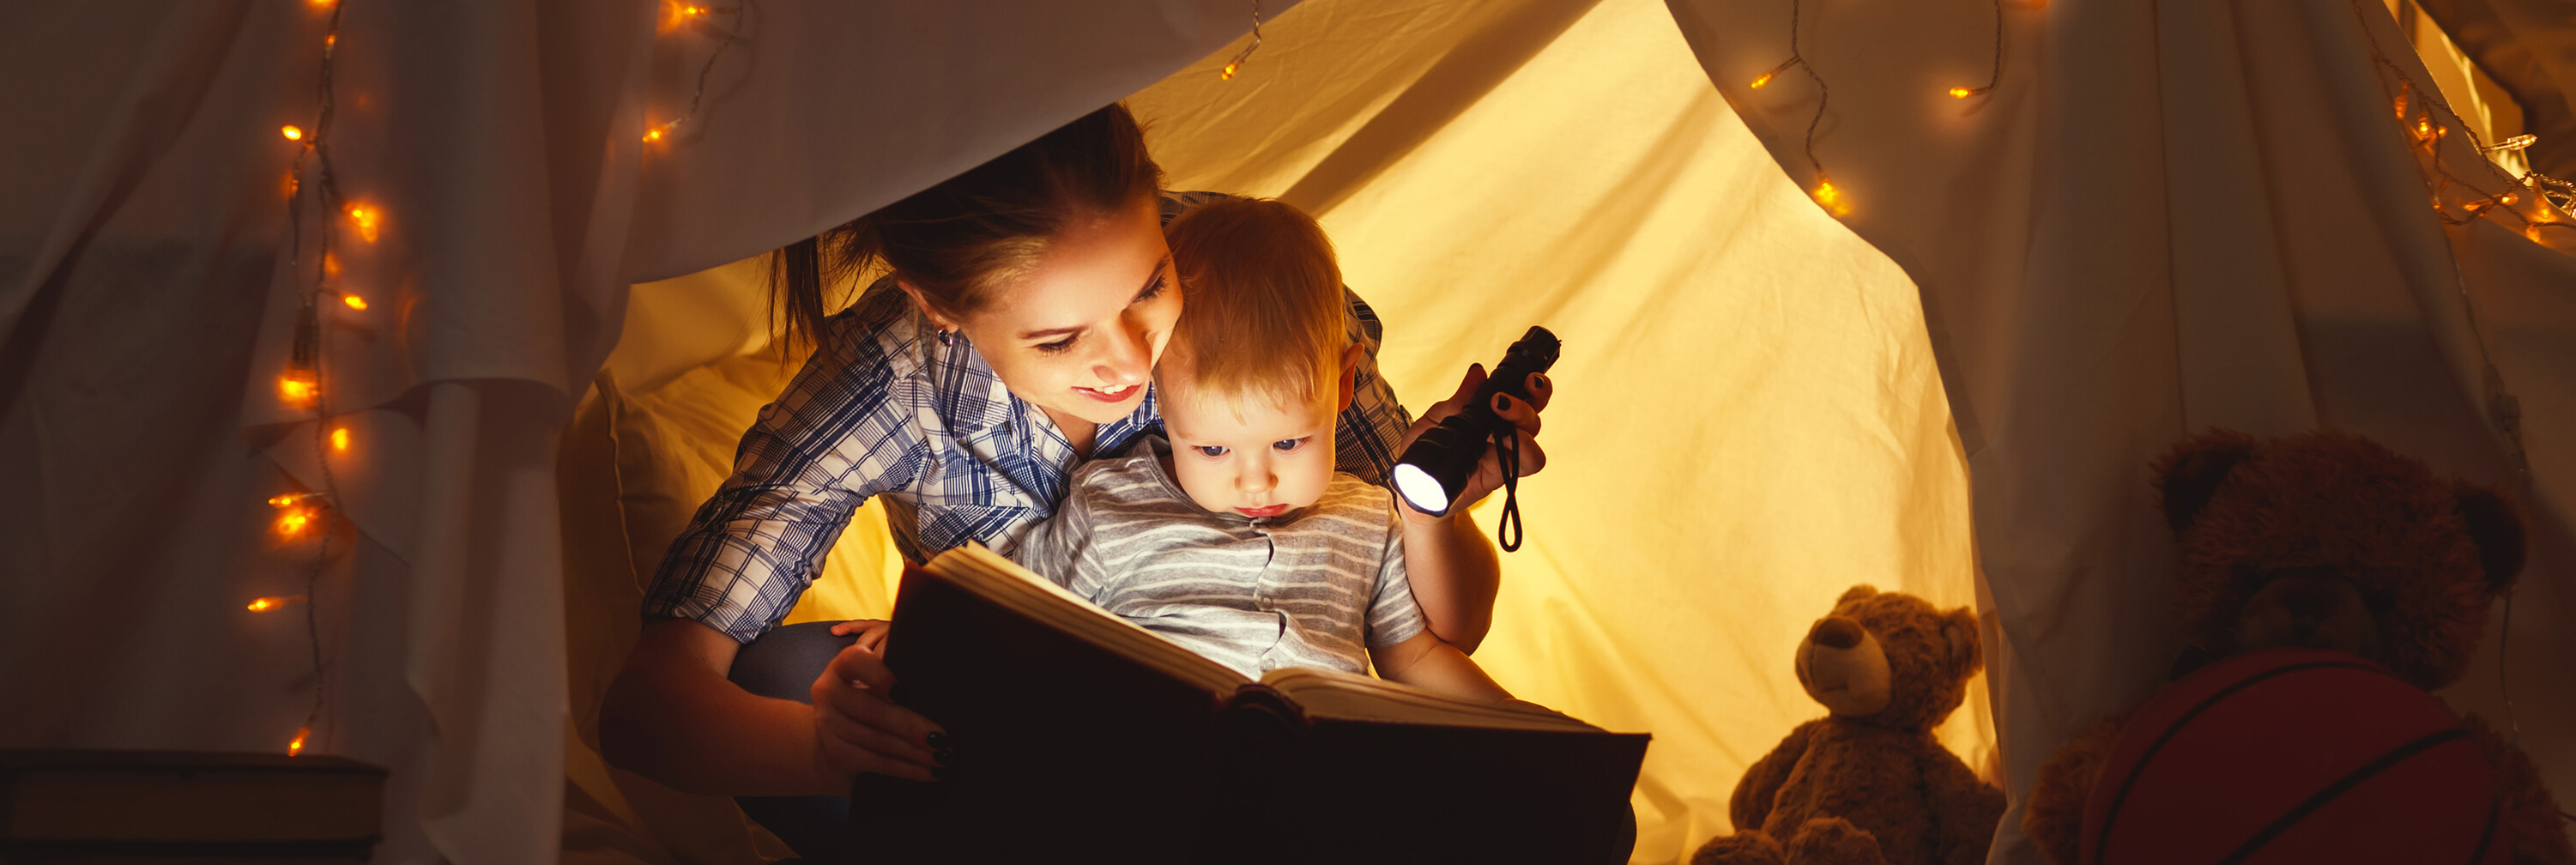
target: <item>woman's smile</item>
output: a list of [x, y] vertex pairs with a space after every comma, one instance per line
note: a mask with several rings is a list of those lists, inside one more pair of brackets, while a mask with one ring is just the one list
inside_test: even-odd
[[1071, 389], [1088, 398], [1105, 403], [1119, 403], [1124, 402], [1136, 396], [1142, 384], [1131, 384], [1127, 386], [1111, 389], [1076, 386]]

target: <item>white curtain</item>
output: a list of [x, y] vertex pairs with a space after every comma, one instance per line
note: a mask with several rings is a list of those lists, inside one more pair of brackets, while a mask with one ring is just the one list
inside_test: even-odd
[[[322, 307], [322, 381], [330, 426], [351, 431], [345, 452], [279, 396], [304, 282], [287, 268], [285, 176], [299, 146], [280, 127], [313, 128], [329, 0], [116, 3], [13, 8], [0, 56], [0, 442], [0, 746], [283, 751], [321, 688], [324, 710], [305, 752], [348, 755], [393, 769], [381, 862], [534, 862], [556, 857], [565, 767], [565, 617], [554, 468], [556, 437], [615, 340], [630, 279], [675, 275], [778, 246], [874, 208], [1164, 76], [1249, 29], [1248, 8], [1233, 2], [847, 4], [748, 0], [713, 17], [740, 37], [713, 66], [700, 110], [650, 145], [645, 130], [684, 115], [716, 37], [691, 25], [679, 5], [596, 0], [455, 4], [343, 2], [330, 141], [341, 191], [378, 216], [373, 241], [334, 213], [306, 219], [337, 222], [340, 277], [370, 308]], [[271, 495], [338, 490], [327, 529], [285, 539], [269, 532]], [[251, 598], [304, 596], [314, 562], [313, 603], [254, 614]], [[319, 614], [321, 677], [315, 679], [305, 611]]]
[[[1795, 44], [1807, 63], [1754, 88], [1756, 78], [1791, 57], [1790, 4], [1779, 0], [1670, 0], [1706, 72], [1789, 174], [1812, 188], [1829, 174], [1846, 222], [1915, 280], [1973, 479], [1980, 587], [1990, 613], [1997, 724], [2015, 802], [1993, 861], [2036, 861], [2018, 834], [2019, 794], [2058, 744], [2102, 714], [2127, 707], [2158, 684], [2173, 652], [2170, 544], [2146, 487], [2145, 463], [2174, 438], [2217, 425], [2266, 436], [2325, 425], [2360, 432], [2456, 474], [2521, 491], [2535, 528], [2534, 557], [2514, 598], [2511, 643], [2486, 646], [2471, 675], [2443, 695], [2504, 725], [2509, 715], [2558, 791], [2576, 790], [2575, 571], [2567, 526], [2576, 497], [2576, 355], [2576, 233], [2495, 215], [2446, 230], [2432, 195], [2458, 220], [2463, 202], [2507, 189], [2455, 126], [2439, 143], [2442, 167], [2461, 181], [2437, 185], [2395, 112], [2397, 70], [2414, 80], [2410, 118], [2443, 96], [2378, 0], [1924, 3], [1871, 8], [1804, 2]], [[1983, 86], [1998, 59], [2002, 75], [1993, 93], [1953, 99], [1947, 88]], [[1827, 91], [1831, 98], [1809, 148], [1809, 125]], [[2498, 682], [2510, 673], [2515, 703], [2508, 714]]]

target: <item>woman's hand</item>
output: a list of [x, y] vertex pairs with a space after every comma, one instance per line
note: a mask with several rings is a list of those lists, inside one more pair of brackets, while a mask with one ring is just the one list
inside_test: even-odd
[[[846, 623], [861, 634], [860, 640], [837, 654], [811, 688], [816, 748], [815, 765], [826, 787], [845, 791], [856, 774], [872, 772], [917, 780], [933, 780], [946, 761], [944, 732], [927, 719], [887, 699], [895, 680], [875, 646], [882, 645], [887, 623], [865, 620]], [[841, 626], [834, 627], [834, 634], [843, 634]]]
[[[1541, 428], [1540, 413], [1552, 398], [1552, 382], [1544, 373], [1532, 373], [1524, 386], [1530, 397], [1526, 402], [1503, 393], [1495, 395], [1494, 411], [1517, 428], [1518, 475], [1533, 475], [1543, 468], [1547, 457], [1535, 439]], [[1484, 366], [1474, 363], [1467, 372], [1453, 396], [1432, 406], [1413, 422], [1402, 443], [1407, 448], [1425, 432], [1444, 419], [1460, 412], [1488, 378]], [[1503, 485], [1504, 474], [1496, 451], [1489, 443], [1479, 460], [1477, 469], [1456, 501], [1451, 503], [1450, 516], [1458, 515]], [[1443, 519], [1414, 510], [1409, 504], [1402, 510], [1410, 521]]]
[[891, 629], [891, 623], [885, 620], [863, 619], [854, 619], [835, 624], [828, 631], [835, 636], [848, 636], [855, 633], [859, 637], [855, 644], [881, 656], [884, 642]]

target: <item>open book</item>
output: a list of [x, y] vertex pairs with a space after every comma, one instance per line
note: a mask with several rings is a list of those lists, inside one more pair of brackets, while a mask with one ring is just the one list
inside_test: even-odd
[[928, 785], [869, 775], [860, 785], [853, 811], [855, 849], [868, 861], [997, 860], [1039, 855], [1125, 861], [1626, 861], [1635, 828], [1627, 800], [1648, 740], [1644, 734], [1616, 734], [1534, 706], [1469, 702], [1361, 675], [1321, 670], [1275, 670], [1257, 682], [1104, 611], [978, 545], [944, 553], [903, 576], [885, 657], [898, 680], [893, 697], [945, 727], [952, 743], [951, 777]]

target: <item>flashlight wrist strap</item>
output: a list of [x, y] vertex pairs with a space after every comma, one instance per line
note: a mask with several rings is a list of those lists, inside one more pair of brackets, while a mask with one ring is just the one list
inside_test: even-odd
[[1493, 433], [1493, 441], [1502, 478], [1505, 500], [1497, 528], [1497, 542], [1504, 552], [1516, 552], [1525, 536], [1516, 496], [1518, 475], [1517, 429], [1507, 424]]

